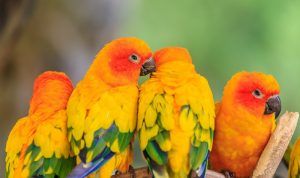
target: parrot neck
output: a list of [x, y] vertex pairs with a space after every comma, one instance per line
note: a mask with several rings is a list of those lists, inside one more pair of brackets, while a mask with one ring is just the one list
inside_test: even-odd
[[71, 94], [73, 90], [72, 86], [67, 84], [67, 83], [55, 81], [50, 81], [52, 82], [48, 82], [34, 90], [34, 92], [30, 102], [30, 106], [28, 115], [31, 116], [36, 115], [34, 116], [43, 117], [47, 117], [60, 110], [62, 110], [66, 109], [67, 103]]
[[196, 73], [194, 66], [192, 63], [190, 63], [179, 61], [171, 61], [173, 62], [168, 62], [160, 65], [157, 67], [157, 71], [153, 73], [153, 77], [155, 77], [161, 80], [164, 84], [172, 86], [176, 86], [181, 85], [185, 82], [193, 78]]

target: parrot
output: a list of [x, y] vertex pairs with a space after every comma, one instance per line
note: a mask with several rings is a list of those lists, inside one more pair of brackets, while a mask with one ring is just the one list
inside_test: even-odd
[[296, 178], [300, 177], [300, 139], [298, 138], [292, 149], [290, 156], [289, 164], [288, 177], [291, 178]]
[[6, 146], [6, 178], [17, 178], [40, 177], [52, 178], [56, 177], [65, 178], [76, 164], [76, 159], [71, 151], [67, 136], [67, 121], [66, 108], [69, 97], [71, 95], [73, 88], [71, 81], [63, 72], [47, 71], [37, 77], [34, 83], [33, 91], [33, 95], [31, 99], [28, 115], [18, 120], [9, 135]]
[[250, 177], [252, 174], [263, 150], [276, 126], [276, 119], [279, 115], [281, 110], [281, 101], [279, 96], [280, 90], [279, 84], [273, 76], [259, 72], [251, 72], [243, 71], [237, 73], [229, 80], [224, 88], [223, 95], [221, 101], [216, 104], [215, 135], [213, 143], [214, 143], [210, 159], [210, 164], [212, 169], [219, 172], [223, 172], [228, 177]]
[[208, 82], [204, 77], [197, 73], [188, 50], [182, 47], [165, 47], [154, 53], [153, 57], [156, 64], [156, 71], [151, 74], [151, 78], [141, 85], [139, 102], [137, 131], [141, 150], [155, 178], [183, 178], [190, 177], [195, 174], [199, 177], [204, 177], [207, 167], [208, 159], [212, 146], [214, 131], [215, 108], [213, 95]]
[[70, 97], [67, 107], [68, 125], [68, 138], [75, 155], [79, 157], [81, 162], [72, 171], [67, 178], [82, 178], [88, 176], [105, 178], [110, 177], [115, 170], [123, 173], [128, 171], [132, 162], [132, 143], [134, 134], [136, 129], [138, 97], [139, 93], [138, 86], [138, 80], [140, 75], [146, 75], [155, 70], [155, 64], [152, 58], [152, 51], [146, 42], [140, 39], [133, 37], [123, 37], [114, 40], [105, 45], [98, 53], [83, 79], [78, 83]]

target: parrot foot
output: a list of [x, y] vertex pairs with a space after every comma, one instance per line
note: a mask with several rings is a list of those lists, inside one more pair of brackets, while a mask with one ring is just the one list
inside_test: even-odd
[[115, 175], [121, 175], [123, 173], [121, 171], [117, 170], [115, 171]]
[[129, 166], [128, 172], [130, 173], [131, 177], [132, 178], [136, 178], [136, 176], [134, 168], [130, 165]]
[[193, 178], [191, 177], [200, 178], [196, 171], [192, 170], [189, 175], [188, 177]]
[[[128, 169], [127, 173], [129, 173], [131, 178], [136, 178], [136, 176], [134, 168], [130, 165]], [[117, 170], [115, 171], [115, 175], [119, 175], [123, 174], [121, 171]]]
[[153, 176], [151, 177], [154, 178], [154, 176], [151, 169], [150, 168], [149, 166], [147, 169], [148, 176], [149, 175]]
[[221, 173], [224, 174], [225, 178], [236, 178], [236, 177], [235, 173], [228, 170], [222, 170]]

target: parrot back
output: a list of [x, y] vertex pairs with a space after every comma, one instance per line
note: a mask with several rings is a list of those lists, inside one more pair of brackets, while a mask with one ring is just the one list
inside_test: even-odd
[[[139, 103], [138, 126], [140, 145], [148, 163], [154, 174], [167, 175], [170, 177], [187, 177], [192, 171], [196, 171], [200, 177], [204, 175], [207, 165], [207, 160], [212, 147], [215, 114], [213, 97], [206, 79], [195, 73], [190, 78], [180, 85], [174, 87], [166, 85], [165, 80], [163, 85], [160, 79], [153, 77], [142, 85], [141, 90]], [[171, 80], [173, 84], [179, 83]]]

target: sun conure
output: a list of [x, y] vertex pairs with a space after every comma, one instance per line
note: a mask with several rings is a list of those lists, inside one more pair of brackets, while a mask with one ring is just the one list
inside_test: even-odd
[[40, 75], [34, 82], [33, 95], [30, 102], [29, 112], [27, 116], [18, 120], [10, 134], [6, 146], [6, 178], [13, 178], [44, 177], [51, 178], [58, 177], [63, 178], [67, 176], [67, 175], [76, 164], [76, 160], [72, 155], [67, 137], [67, 124], [66, 105], [73, 88], [70, 80], [64, 73], [49, 71]]
[[152, 71], [156, 67], [151, 59], [152, 53], [148, 45], [143, 41], [137, 38], [129, 37], [116, 39], [105, 45], [98, 53], [83, 79], [79, 82], [71, 96], [67, 106], [68, 124], [68, 138], [71, 144], [71, 147], [75, 154], [79, 156], [81, 161], [76, 167], [68, 176], [70, 178], [82, 178], [96, 171], [96, 176], [103, 178], [110, 177], [115, 169], [126, 173], [132, 161], [132, 152], [131, 143], [136, 128], [137, 116], [138, 88], [138, 79], [140, 74], [146, 74]]
[[216, 124], [214, 142], [212, 153], [210, 158], [210, 162], [213, 170], [228, 173], [232, 173], [237, 177], [250, 177], [264, 148], [268, 141], [275, 127], [275, 118], [279, 115], [281, 108], [281, 104], [279, 96], [279, 85], [273, 76], [257, 72], [239, 72], [232, 77], [225, 86], [222, 99], [216, 106]]
[[289, 163], [288, 177], [291, 178], [299, 178], [300, 176], [300, 139], [298, 138], [292, 149], [290, 156]]
[[198, 177], [204, 177], [207, 166], [208, 159], [212, 146], [214, 127], [215, 107], [212, 93], [207, 80], [196, 72], [190, 54], [185, 48], [177, 47], [168, 47], [157, 51], [154, 55], [157, 71], [152, 73], [151, 78], [142, 85], [140, 91], [138, 118], [138, 124], [137, 128], [141, 149], [155, 178], [185, 178], [197, 171]]

